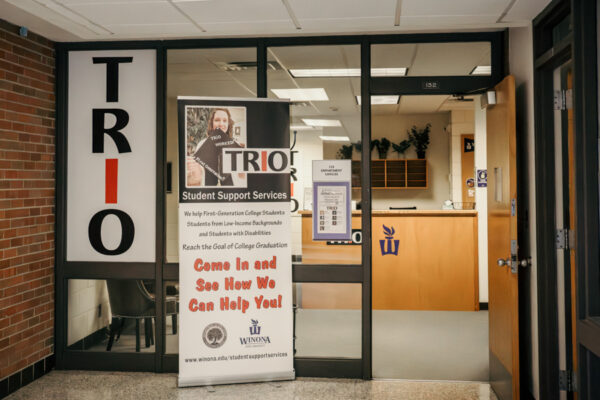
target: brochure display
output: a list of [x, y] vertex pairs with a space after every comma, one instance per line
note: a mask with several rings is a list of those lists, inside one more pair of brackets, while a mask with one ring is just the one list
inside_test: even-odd
[[291, 250], [289, 118], [289, 102], [263, 99], [235, 99], [179, 97], [178, 102], [179, 142], [179, 252], [180, 290], [179, 386], [205, 385], [294, 379], [293, 360], [293, 318]]

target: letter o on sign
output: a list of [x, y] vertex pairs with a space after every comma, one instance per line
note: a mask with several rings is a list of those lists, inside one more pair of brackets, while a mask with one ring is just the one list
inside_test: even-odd
[[[100, 253], [106, 255], [118, 255], [123, 253], [129, 249], [132, 245], [135, 233], [134, 225], [133, 221], [129, 215], [121, 210], [113, 209], [106, 209], [95, 214], [90, 221], [88, 229], [89, 240], [93, 248]], [[109, 215], [115, 215], [120, 221], [122, 233], [120, 244], [116, 249], [112, 250], [107, 249], [102, 242], [101, 229], [104, 218]]]

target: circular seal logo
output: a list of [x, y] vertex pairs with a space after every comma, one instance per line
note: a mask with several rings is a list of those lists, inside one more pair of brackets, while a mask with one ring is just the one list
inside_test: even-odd
[[227, 338], [227, 334], [226, 330], [222, 324], [216, 323], [212, 323], [205, 327], [202, 337], [204, 342], [208, 347], [213, 348], [218, 348], [222, 346], [225, 342]]

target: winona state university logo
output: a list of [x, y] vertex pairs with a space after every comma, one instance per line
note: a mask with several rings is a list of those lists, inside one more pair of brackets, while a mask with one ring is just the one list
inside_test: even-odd
[[250, 336], [246, 337], [240, 337], [240, 343], [246, 347], [264, 347], [267, 343], [271, 343], [269, 336], [260, 336], [261, 328], [258, 324], [258, 320], [251, 319], [251, 325], [249, 328]]
[[[393, 226], [391, 229], [383, 225], [384, 234], [385, 236], [385, 240], [380, 240], [380, 246], [382, 255], [398, 255], [399, 240], [394, 240], [393, 236], [395, 232]], [[387, 244], [387, 250], [386, 247], [386, 242]]]

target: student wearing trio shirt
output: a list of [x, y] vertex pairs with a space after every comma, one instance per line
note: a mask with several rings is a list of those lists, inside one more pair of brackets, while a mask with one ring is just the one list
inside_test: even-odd
[[186, 160], [186, 181], [188, 187], [195, 186], [233, 186], [233, 181], [231, 174], [226, 174], [222, 173], [222, 148], [241, 147], [243, 146], [234, 140], [232, 133], [234, 122], [228, 109], [226, 108], [213, 108], [209, 115], [207, 137], [200, 142], [194, 151], [193, 156], [188, 156]]

